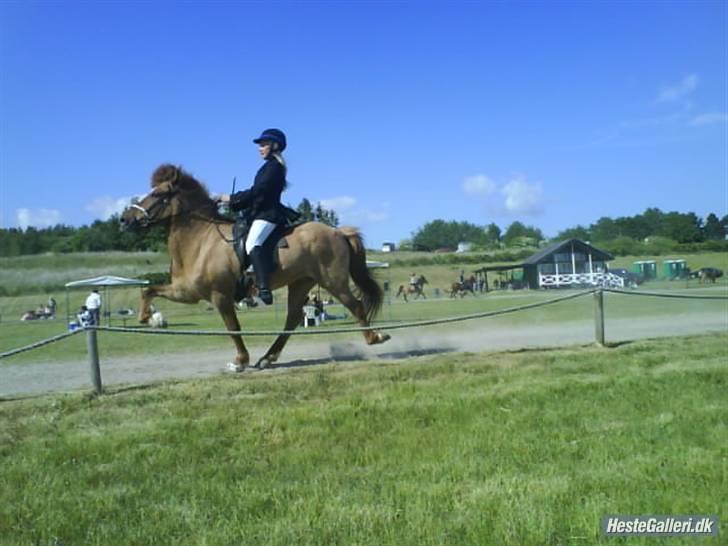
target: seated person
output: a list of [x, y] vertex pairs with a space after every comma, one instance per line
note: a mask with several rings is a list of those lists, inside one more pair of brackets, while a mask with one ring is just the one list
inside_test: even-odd
[[94, 324], [93, 315], [88, 309], [86, 305], [80, 307], [80, 311], [77, 316], [79, 325], [84, 328], [90, 326]]

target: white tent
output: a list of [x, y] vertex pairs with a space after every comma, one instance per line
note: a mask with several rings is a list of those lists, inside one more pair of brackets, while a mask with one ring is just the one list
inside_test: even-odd
[[129, 286], [141, 286], [149, 284], [149, 280], [133, 279], [110, 275], [96, 277], [69, 282], [65, 284], [66, 290], [66, 312], [67, 320], [70, 319], [69, 288], [96, 287], [104, 287], [103, 308], [104, 314], [107, 318], [107, 324], [110, 324], [110, 317], [111, 317], [108, 294], [108, 287]]

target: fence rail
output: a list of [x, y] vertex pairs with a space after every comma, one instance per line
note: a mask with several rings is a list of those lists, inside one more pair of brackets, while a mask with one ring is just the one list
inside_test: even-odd
[[326, 335], [359, 332], [371, 329], [384, 330], [406, 329], [460, 322], [509, 314], [552, 305], [594, 294], [595, 341], [600, 345], [605, 346], [604, 304], [602, 295], [606, 292], [620, 295], [699, 300], [721, 300], [728, 301], [728, 296], [711, 296], [628, 291], [609, 288], [594, 288], [539, 302], [490, 311], [437, 319], [420, 320], [401, 323], [385, 323], [364, 327], [335, 328], [294, 330], [262, 330], [240, 331], [216, 330], [171, 330], [130, 328], [103, 326], [93, 326], [60, 334], [28, 345], [0, 353], [0, 359], [26, 352], [66, 339], [83, 331], [87, 334], [87, 348], [91, 373], [91, 377], [95, 392], [101, 393], [103, 389], [102, 385], [98, 352], [97, 331], [105, 331], [115, 333], [127, 333], [155, 335], [206, 336], [229, 336], [233, 335], [250, 336], [307, 335]]

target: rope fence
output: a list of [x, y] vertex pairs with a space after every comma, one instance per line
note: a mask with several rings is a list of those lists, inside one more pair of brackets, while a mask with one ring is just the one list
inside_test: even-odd
[[0, 353], [0, 359], [8, 357], [25, 352], [57, 342], [77, 334], [81, 332], [81, 329], [63, 333], [25, 346]]
[[315, 330], [260, 330], [240, 331], [218, 330], [176, 330], [146, 329], [98, 326], [90, 327], [98, 331], [160, 335], [221, 336], [239, 335], [246, 336], [303, 335], [322, 335], [360, 332], [373, 329], [382, 330], [406, 329], [459, 322], [502, 315], [546, 306], [592, 294], [595, 290], [586, 290], [577, 293], [552, 299], [545, 301], [497, 310], [437, 319], [432, 319], [399, 323], [385, 323], [377, 324], [366, 327], [329, 328]]
[[728, 301], [728, 296], [669, 294], [653, 292], [637, 292], [606, 288], [594, 288], [543, 301], [495, 310], [438, 319], [421, 320], [399, 323], [385, 323], [372, 325], [368, 327], [324, 328], [315, 330], [264, 330], [242, 331], [214, 330], [179, 330], [147, 329], [101, 326], [93, 326], [60, 334], [25, 346], [0, 353], [0, 359], [30, 351], [60, 341], [85, 331], [87, 335], [87, 346], [92, 380], [96, 392], [100, 394], [102, 390], [96, 331], [158, 335], [203, 336], [229, 336], [233, 335], [252, 336], [307, 335], [327, 335], [358, 332], [374, 329], [379, 330], [396, 330], [448, 324], [503, 315], [544, 307], [579, 298], [592, 294], [594, 298], [595, 338], [600, 345], [605, 345], [604, 326], [604, 311], [603, 296], [604, 292], [621, 295], [679, 299], [706, 300], [719, 300]]
[[728, 296], [710, 295], [699, 295], [677, 294], [670, 294], [655, 292], [643, 292], [627, 291], [608, 288], [601, 289], [606, 292], [624, 295], [654, 297], [661, 298], [682, 299], [705, 300], [728, 300]]

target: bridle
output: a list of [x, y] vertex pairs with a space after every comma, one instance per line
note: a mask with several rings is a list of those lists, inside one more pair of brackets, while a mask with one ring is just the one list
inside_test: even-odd
[[163, 194], [147, 208], [144, 207], [138, 203], [131, 203], [130, 208], [140, 211], [143, 216], [140, 220], [142, 226], [147, 227], [182, 216], [188, 215], [193, 218], [214, 224], [218, 233], [222, 239], [229, 243], [233, 242], [233, 239], [228, 240], [220, 229], [220, 222], [216, 219], [194, 214], [209, 205], [205, 203], [199, 206], [189, 209], [183, 209], [160, 220], [153, 216], [154, 211], [160, 206], [167, 204], [169, 200], [178, 191], [174, 190], [169, 190]]
[[[157, 200], [146, 208], [141, 205], [137, 202], [130, 204], [130, 208], [137, 210], [143, 215], [139, 222], [144, 226], [150, 226], [165, 221], [167, 221], [181, 216], [190, 215], [193, 219], [196, 212], [208, 206], [208, 203], [204, 203], [197, 207], [181, 210], [162, 219], [158, 219], [153, 216], [154, 211], [161, 205], [166, 205], [169, 201], [179, 190], [175, 189], [170, 189], [158, 196]], [[220, 236], [227, 242], [233, 242], [225, 237], [220, 228], [220, 222], [213, 218], [198, 215], [197, 219], [205, 222], [214, 224]], [[176, 181], [179, 175], [179, 169], [176, 169], [174, 178], [171, 183]], [[141, 199], [144, 201], [153, 194], [153, 192]]]
[[[138, 203], [132, 203], [129, 207], [140, 211], [143, 215], [141, 222], [144, 225], [152, 225], [158, 221], [151, 215], [159, 206], [168, 204], [169, 199], [176, 191], [170, 190], [159, 196], [147, 209]], [[178, 216], [187, 210], [172, 216]]]

